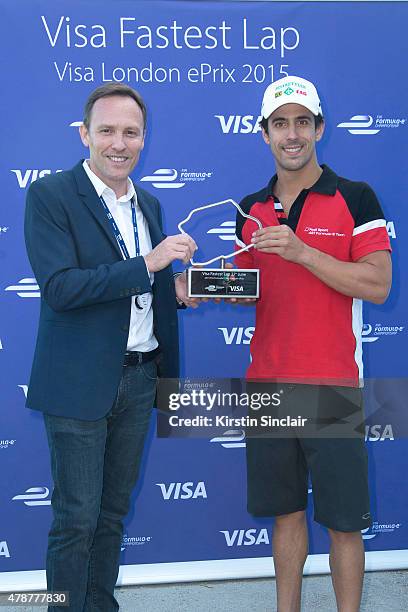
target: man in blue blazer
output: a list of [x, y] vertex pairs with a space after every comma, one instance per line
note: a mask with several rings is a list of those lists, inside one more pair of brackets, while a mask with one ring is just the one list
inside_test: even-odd
[[195, 306], [195, 301], [187, 299], [184, 275], [173, 279], [171, 264], [176, 258], [187, 264], [197, 246], [187, 234], [165, 237], [162, 232], [160, 205], [156, 198], [134, 186], [129, 177], [143, 149], [146, 123], [146, 108], [140, 95], [130, 87], [117, 83], [109, 83], [93, 91], [86, 104], [80, 137], [90, 151], [89, 159], [80, 162], [72, 170], [45, 177], [32, 184], [27, 195], [25, 232], [28, 255], [41, 291], [41, 314], [27, 401], [29, 407], [43, 412], [50, 450], [54, 489], [52, 500], [54, 518], [49, 535], [47, 558], [47, 587], [49, 591], [69, 591], [70, 611], [109, 612], [119, 609], [113, 594], [117, 577], [124, 518], [128, 512], [131, 493], [136, 481], [156, 390], [157, 374], [167, 377], [178, 377], [177, 302]]

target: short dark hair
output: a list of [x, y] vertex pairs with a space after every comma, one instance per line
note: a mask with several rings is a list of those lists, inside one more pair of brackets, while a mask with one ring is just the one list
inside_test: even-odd
[[112, 96], [127, 96], [133, 99], [138, 105], [142, 112], [143, 118], [144, 132], [146, 127], [147, 111], [146, 106], [141, 95], [135, 90], [129, 86], [118, 82], [110, 82], [97, 88], [91, 93], [86, 102], [84, 109], [84, 114], [83, 123], [87, 129], [89, 129], [92, 110], [95, 103], [100, 98]]
[[[324, 120], [323, 116], [319, 114], [318, 116], [314, 115], [315, 129], [317, 129], [324, 121]], [[268, 120], [263, 117], [262, 118], [259, 122], [260, 125], [264, 130], [268, 135]]]

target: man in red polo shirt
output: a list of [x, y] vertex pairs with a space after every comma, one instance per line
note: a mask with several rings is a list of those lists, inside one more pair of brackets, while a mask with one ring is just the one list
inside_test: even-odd
[[[289, 76], [271, 84], [265, 91], [262, 107], [262, 135], [275, 160], [276, 174], [265, 188], [245, 198], [241, 203], [243, 211], [261, 220], [263, 230], [253, 221], [237, 215], [237, 250], [252, 243], [253, 248], [236, 256], [237, 267], [260, 269], [260, 297], [256, 305], [256, 328], [251, 344], [252, 361], [247, 373], [249, 379], [279, 381], [284, 411], [330, 418], [361, 412], [362, 350], [362, 299], [381, 304], [387, 298], [391, 283], [390, 245], [382, 210], [374, 193], [368, 185], [339, 177], [327, 166], [318, 164], [315, 147], [324, 133], [324, 119], [318, 94], [313, 84], [300, 77]], [[273, 551], [277, 583], [278, 611], [299, 612], [302, 573], [308, 550], [305, 511], [307, 505], [309, 473], [313, 484], [315, 520], [328, 528], [331, 540], [330, 565], [338, 609], [344, 612], [358, 612], [360, 604], [364, 566], [364, 552], [361, 531], [371, 525], [367, 476], [367, 458], [362, 436], [329, 437], [322, 435], [304, 435], [247, 437], [248, 510], [256, 516], [275, 516]]]

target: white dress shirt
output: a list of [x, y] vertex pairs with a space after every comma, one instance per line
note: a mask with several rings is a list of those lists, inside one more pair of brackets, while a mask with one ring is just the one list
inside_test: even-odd
[[[126, 195], [116, 198], [115, 192], [102, 181], [89, 167], [89, 160], [84, 160], [83, 165], [85, 171], [97, 193], [98, 197], [102, 196], [120, 231], [131, 258], [136, 256], [136, 249], [132, 217], [131, 202], [133, 197], [136, 204], [136, 218], [139, 241], [140, 255], [144, 256], [152, 250], [151, 240], [147, 222], [137, 201], [137, 196], [132, 181], [128, 177], [128, 189]], [[133, 296], [131, 300], [130, 326], [127, 347], [127, 351], [138, 351], [147, 352], [153, 350], [158, 346], [158, 342], [153, 333], [152, 293], [146, 293], [138, 296]], [[149, 273], [152, 286], [154, 281], [154, 273]]]

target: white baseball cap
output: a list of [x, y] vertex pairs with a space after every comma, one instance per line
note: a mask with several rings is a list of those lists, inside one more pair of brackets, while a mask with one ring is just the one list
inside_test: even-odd
[[312, 112], [315, 116], [319, 115], [323, 116], [320, 100], [315, 86], [310, 82], [303, 78], [295, 76], [287, 76], [272, 83], [268, 86], [264, 93], [261, 111], [261, 115], [266, 119], [277, 109], [285, 104], [291, 103], [295, 103], [303, 106]]

